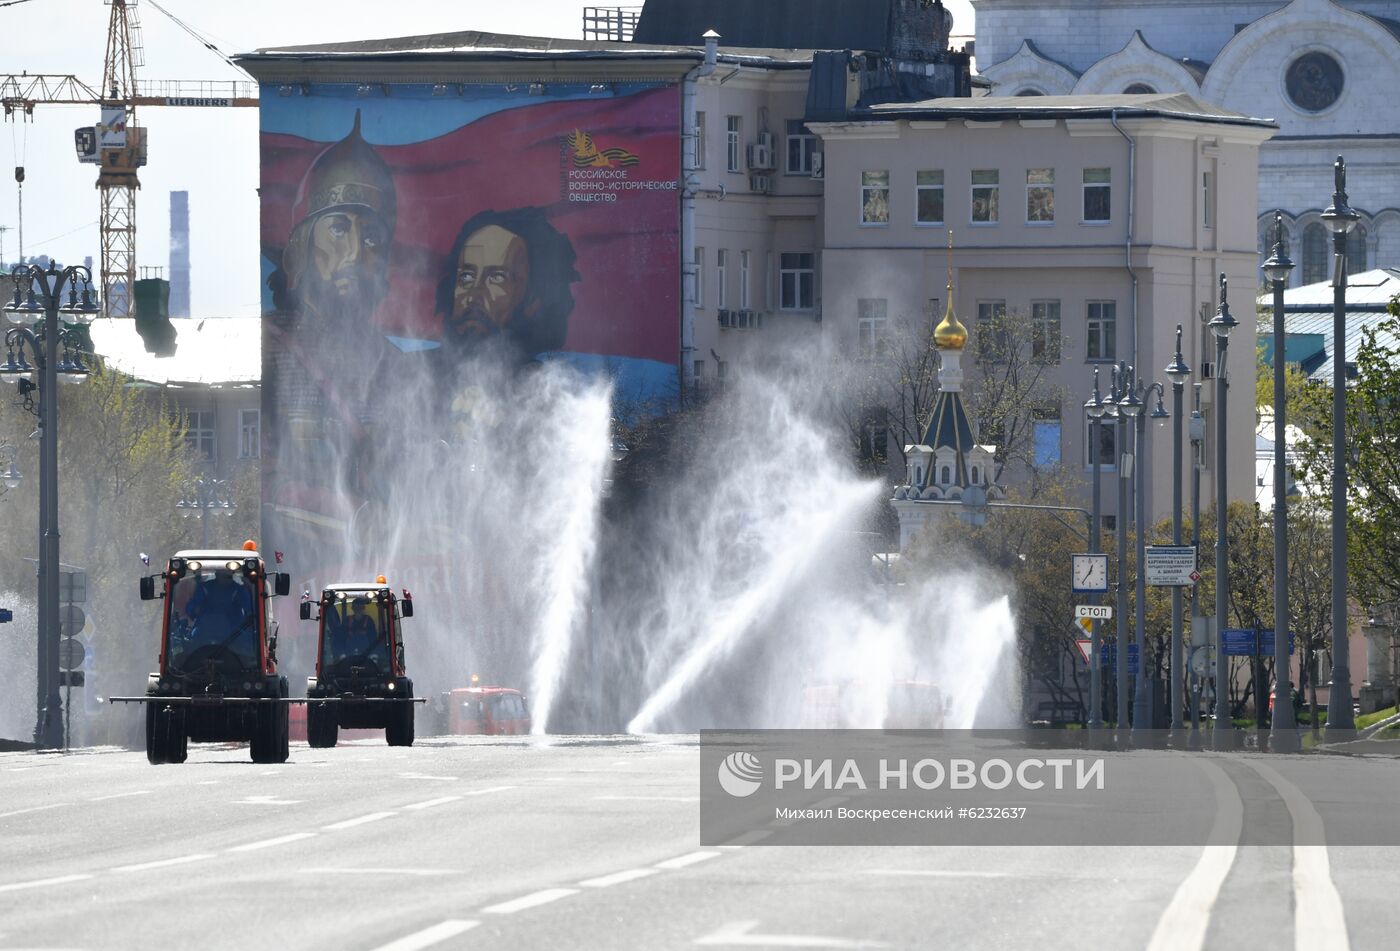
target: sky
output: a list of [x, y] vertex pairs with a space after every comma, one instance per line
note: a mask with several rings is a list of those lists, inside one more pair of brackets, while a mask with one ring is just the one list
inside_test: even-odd
[[[258, 223], [258, 120], [256, 108], [138, 108], [137, 123], [147, 128], [149, 164], [139, 172], [142, 186], [137, 195], [137, 266], [169, 268], [169, 192], [182, 189], [190, 192], [192, 313], [193, 317], [251, 316], [260, 313]], [[470, 30], [564, 37], [581, 37], [582, 9], [588, 5], [622, 5], [622, 0], [402, 0], [387, 6], [382, 0], [243, 0], [217, 4], [206, 0], [159, 0], [160, 5], [230, 56], [262, 47]], [[99, 198], [95, 166], [78, 164], [73, 148], [73, 129], [98, 122], [96, 106], [37, 106], [31, 120], [0, 119], [0, 156], [8, 145], [12, 166], [25, 166], [23, 246], [25, 256], [47, 254], [66, 264], [99, 259]], [[14, 72], [72, 74], [95, 88], [102, 72], [109, 7], [100, 0], [29, 0], [0, 8], [0, 35], [28, 40], [8, 43], [4, 69]], [[149, 0], [137, 3], [146, 63], [138, 68], [139, 80], [247, 80], [246, 76], [184, 31]], [[19, 190], [11, 176], [0, 178], [0, 258], [16, 260], [20, 244]], [[955, 17], [955, 34], [973, 33], [969, 0], [944, 0]]]

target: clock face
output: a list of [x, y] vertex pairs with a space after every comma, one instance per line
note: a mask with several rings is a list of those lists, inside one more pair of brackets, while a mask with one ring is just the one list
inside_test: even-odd
[[1072, 590], [1083, 592], [1104, 592], [1108, 590], [1107, 578], [1108, 556], [1104, 554], [1092, 554], [1088, 555], [1073, 555], [1072, 560]]

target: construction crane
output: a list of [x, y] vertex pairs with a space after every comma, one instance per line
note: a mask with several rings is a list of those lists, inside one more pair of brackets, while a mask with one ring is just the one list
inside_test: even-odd
[[[177, 81], [138, 83], [136, 69], [145, 62], [136, 0], [103, 0], [110, 8], [102, 82], [97, 89], [68, 74], [0, 74], [0, 105], [7, 119], [28, 118], [37, 104], [96, 105], [101, 111], [99, 124], [75, 130], [75, 145], [80, 162], [99, 165], [101, 272], [103, 316], [134, 316], [133, 296], [136, 277], [136, 190], [140, 188], [138, 169], [148, 163], [145, 130], [136, 124], [136, 106], [217, 107], [256, 107], [259, 102], [255, 83], [243, 81], [203, 82]], [[17, 180], [22, 181], [22, 170], [17, 170]], [[190, 28], [175, 20], [187, 32]]]

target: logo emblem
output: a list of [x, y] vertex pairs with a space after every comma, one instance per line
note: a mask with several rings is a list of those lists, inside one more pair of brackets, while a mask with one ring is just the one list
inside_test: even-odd
[[759, 789], [763, 773], [761, 763], [753, 754], [745, 752], [732, 753], [723, 760], [718, 770], [718, 780], [724, 791], [734, 797], [741, 798], [751, 795]]
[[572, 152], [572, 162], [575, 168], [606, 168], [629, 167], [639, 164], [640, 160], [636, 155], [624, 149], [615, 147], [600, 150], [595, 143], [591, 134], [576, 128], [567, 138], [567, 143]]

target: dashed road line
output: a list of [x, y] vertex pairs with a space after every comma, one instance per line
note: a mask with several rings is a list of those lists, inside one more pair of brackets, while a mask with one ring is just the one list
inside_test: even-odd
[[386, 868], [377, 866], [368, 868], [331, 867], [305, 868], [298, 870], [302, 873], [307, 874], [375, 875], [399, 875], [421, 877], [429, 877], [443, 875], [459, 874], [457, 870], [445, 869], [415, 868]]
[[860, 874], [900, 877], [900, 876], [917, 877], [975, 878], [995, 879], [1012, 877], [1010, 873], [990, 871], [959, 870], [915, 869], [862, 869]]
[[248, 852], [314, 837], [317, 833], [307, 832], [290, 834], [233, 847], [226, 851], [230, 852]]
[[303, 800], [278, 799], [271, 795], [258, 795], [256, 796], [248, 796], [241, 800], [233, 801], [233, 804], [248, 805], [260, 805], [275, 806], [299, 804], [305, 801]]
[[374, 951], [419, 951], [458, 935], [478, 926], [480, 922], [471, 920], [447, 920], [438, 924], [406, 936], [379, 947]]
[[584, 880], [578, 883], [580, 886], [592, 888], [602, 888], [637, 880], [656, 874], [660, 870], [653, 868], [634, 868]]
[[420, 810], [430, 808], [441, 805], [460, 800], [462, 796], [448, 796], [428, 800], [404, 806], [403, 809], [408, 810]]
[[71, 805], [72, 803], [60, 802], [22, 809], [6, 813], [0, 814], [0, 819], [40, 811]]
[[456, 776], [449, 776], [428, 774], [412, 772], [399, 773], [400, 778], [420, 780], [441, 781], [454, 782], [460, 779]]
[[94, 876], [90, 874], [75, 874], [46, 879], [0, 885], [0, 892], [6, 892], [60, 885], [90, 879]]
[[770, 837], [773, 833], [773, 829], [756, 829], [745, 833], [718, 846], [720, 848], [730, 849], [741, 848]]
[[472, 790], [464, 792], [463, 795], [471, 796], [482, 795], [498, 792], [506, 791], [518, 788], [517, 786], [501, 786]]
[[532, 893], [519, 898], [489, 906], [482, 909], [484, 913], [499, 914], [510, 914], [553, 902], [578, 893], [578, 889], [564, 888], [551, 888]]
[[594, 797], [596, 801], [654, 801], [677, 802], [699, 802], [699, 796], [654, 796], [632, 795], [604, 795]]
[[723, 853], [715, 851], [697, 851], [655, 863], [655, 868], [666, 870], [677, 870], [716, 857]]
[[213, 854], [192, 854], [175, 858], [115, 867], [109, 870], [115, 872], [137, 872], [181, 865], [212, 858]]
[[136, 791], [112, 794], [103, 796], [95, 797], [88, 800], [90, 802], [100, 802], [109, 800], [150, 794], [151, 790]]
[[397, 812], [385, 811], [365, 815], [324, 826], [323, 829], [328, 831], [345, 829], [376, 821], [394, 816]]

